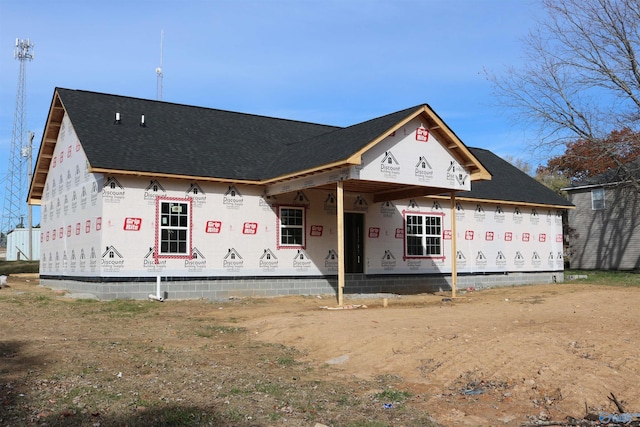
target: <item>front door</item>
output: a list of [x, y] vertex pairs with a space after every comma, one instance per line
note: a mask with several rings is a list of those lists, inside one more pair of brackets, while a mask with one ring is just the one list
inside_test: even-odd
[[344, 213], [344, 220], [345, 254], [345, 273], [363, 273], [364, 249], [364, 214], [358, 213]]

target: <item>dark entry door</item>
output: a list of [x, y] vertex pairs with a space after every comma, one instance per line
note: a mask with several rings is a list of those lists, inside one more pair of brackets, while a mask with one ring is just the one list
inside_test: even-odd
[[345, 254], [345, 273], [363, 273], [364, 251], [364, 214], [356, 213], [344, 213], [344, 220]]

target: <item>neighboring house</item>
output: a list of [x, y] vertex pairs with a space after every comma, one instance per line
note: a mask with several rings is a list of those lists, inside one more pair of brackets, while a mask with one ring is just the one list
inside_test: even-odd
[[375, 292], [424, 292], [470, 286], [477, 287], [563, 281], [562, 214], [572, 204], [487, 150], [467, 147], [428, 105], [420, 105], [344, 128], [91, 92], [57, 88], [54, 93], [30, 189], [29, 203], [41, 205], [42, 229], [40, 276], [44, 286], [94, 293], [101, 298], [146, 298], [160, 280], [167, 298], [223, 298], [234, 295], [332, 294]]
[[[570, 264], [571, 269], [634, 270], [640, 269], [640, 192], [629, 182], [621, 178], [619, 171], [613, 169], [605, 173], [586, 179], [562, 190], [567, 191], [570, 200], [577, 208], [569, 212], [568, 221], [569, 228]], [[636, 177], [640, 177], [640, 159], [631, 163], [631, 170], [635, 170]]]

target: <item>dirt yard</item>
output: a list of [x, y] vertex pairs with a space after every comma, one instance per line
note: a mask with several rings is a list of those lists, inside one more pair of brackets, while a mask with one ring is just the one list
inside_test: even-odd
[[10, 279], [8, 287], [0, 288], [0, 425], [78, 425], [101, 426], [113, 425], [330, 426], [512, 426], [584, 416], [586, 411], [597, 414], [619, 412], [607, 398], [612, 392], [629, 413], [640, 413], [640, 288], [566, 284], [517, 287], [468, 292], [451, 301], [443, 295], [346, 297], [352, 309], [337, 310], [334, 297], [288, 297], [268, 299], [239, 299], [226, 302], [192, 301], [142, 301], [98, 302], [74, 298], [37, 286], [37, 280]]

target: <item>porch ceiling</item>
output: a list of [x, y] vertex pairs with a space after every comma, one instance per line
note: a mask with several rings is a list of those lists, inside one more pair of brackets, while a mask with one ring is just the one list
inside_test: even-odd
[[[374, 181], [358, 180], [344, 180], [343, 187], [345, 192], [372, 194], [374, 203], [396, 200], [401, 199], [449, 193], [451, 190], [442, 188], [418, 186], [404, 184]], [[314, 187], [315, 188], [330, 191], [336, 189], [336, 184], [332, 183]]]

